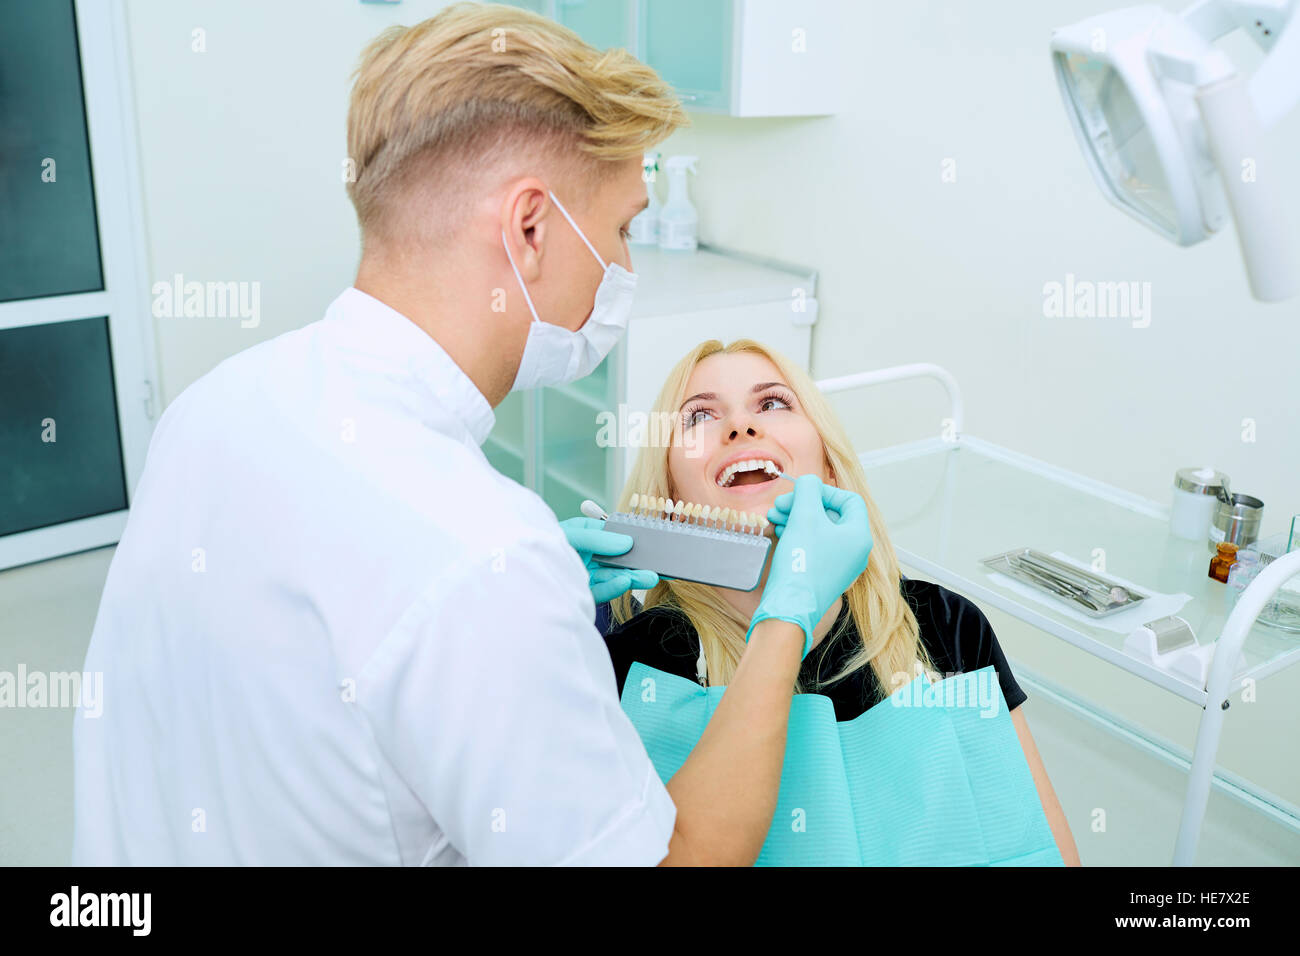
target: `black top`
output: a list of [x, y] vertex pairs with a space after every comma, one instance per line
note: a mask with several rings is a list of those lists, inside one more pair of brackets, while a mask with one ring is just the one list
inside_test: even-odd
[[[901, 589], [917, 617], [920, 638], [941, 676], [974, 671], [993, 664], [1009, 711], [1016, 708], [1028, 697], [1016, 682], [992, 628], [982, 611], [970, 600], [933, 582], [902, 578]], [[620, 697], [632, 663], [639, 662], [694, 681], [700, 649], [696, 631], [681, 611], [661, 605], [641, 612], [604, 636], [614, 665]], [[861, 645], [855, 624], [844, 601], [838, 619], [821, 643], [810, 652], [801, 665], [800, 679], [804, 687], [812, 687], [816, 679], [832, 677]], [[874, 670], [868, 665], [818, 691], [833, 701], [837, 722], [853, 719], [887, 696], [880, 693]]]

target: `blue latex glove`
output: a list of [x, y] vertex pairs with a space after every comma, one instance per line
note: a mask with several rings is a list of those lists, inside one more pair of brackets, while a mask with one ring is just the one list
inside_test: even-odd
[[603, 567], [593, 561], [593, 554], [615, 556], [626, 553], [634, 544], [631, 536], [603, 531], [603, 520], [586, 517], [575, 517], [559, 522], [569, 543], [577, 552], [587, 569], [594, 602], [598, 605], [608, 602], [632, 589], [647, 589], [655, 586], [660, 579], [654, 571]]
[[813, 629], [837, 599], [866, 568], [873, 543], [866, 505], [860, 494], [823, 484], [815, 474], [797, 477], [794, 490], [777, 497], [768, 515], [778, 539], [764, 589], [745, 640], [760, 620], [776, 618], [796, 623], [805, 631], [804, 657], [811, 650]]

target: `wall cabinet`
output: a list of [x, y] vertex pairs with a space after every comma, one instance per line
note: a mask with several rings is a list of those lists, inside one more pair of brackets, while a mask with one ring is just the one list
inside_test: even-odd
[[597, 48], [623, 47], [655, 69], [677, 92], [687, 109], [743, 117], [827, 115], [839, 111], [846, 38], [838, 25], [835, 0], [618, 0], [509, 0], [514, 4], [557, 19]]

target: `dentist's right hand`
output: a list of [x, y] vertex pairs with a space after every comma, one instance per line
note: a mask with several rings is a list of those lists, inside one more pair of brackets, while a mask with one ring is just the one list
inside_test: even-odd
[[805, 633], [804, 657], [811, 651], [814, 627], [855, 579], [865, 570], [873, 543], [866, 505], [860, 494], [825, 484], [814, 474], [797, 477], [794, 490], [778, 497], [767, 515], [778, 537], [766, 584], [746, 636], [747, 642], [759, 621], [775, 617], [799, 625]]

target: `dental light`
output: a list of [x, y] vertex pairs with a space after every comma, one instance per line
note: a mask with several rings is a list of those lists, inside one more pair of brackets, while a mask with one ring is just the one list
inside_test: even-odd
[[[1193, 245], [1216, 233], [1232, 213], [1253, 296], [1265, 302], [1286, 299], [1300, 291], [1300, 260], [1292, 256], [1282, 204], [1281, 167], [1265, 155], [1263, 133], [1300, 102], [1300, 27], [1293, 22], [1300, 0], [1199, 0], [1178, 15], [1149, 4], [1106, 13], [1054, 31], [1051, 42], [1055, 73], [1071, 122], [1095, 180], [1109, 201], [1181, 246]], [[1237, 29], [1244, 29], [1268, 55], [1248, 82], [1212, 43]]]

